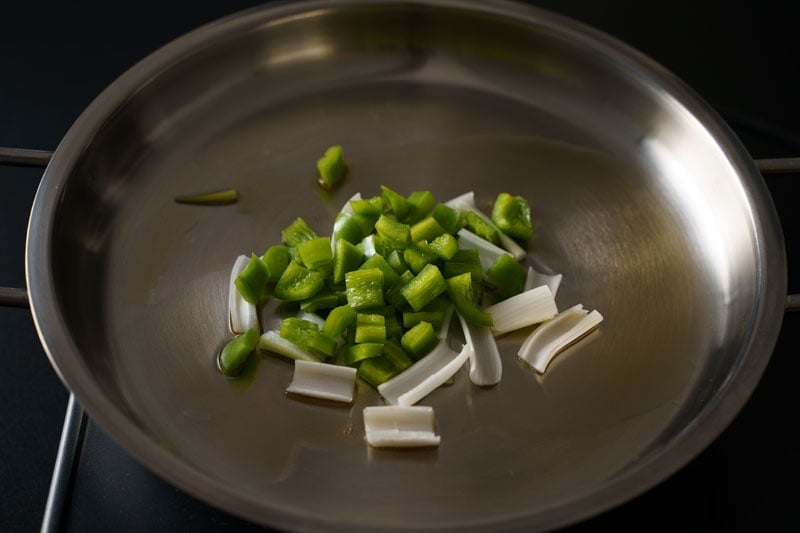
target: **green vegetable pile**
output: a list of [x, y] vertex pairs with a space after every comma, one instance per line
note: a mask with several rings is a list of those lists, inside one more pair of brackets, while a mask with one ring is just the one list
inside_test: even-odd
[[[253, 254], [234, 284], [246, 301], [259, 306], [274, 298], [297, 313], [282, 320], [279, 336], [318, 361], [358, 367], [358, 376], [375, 387], [396, 375], [430, 352], [439, 340], [437, 332], [452, 315], [452, 307], [467, 321], [478, 326], [492, 326], [492, 316], [481, 309], [483, 299], [498, 301], [522, 292], [526, 271], [510, 254], [501, 254], [484, 272], [477, 250], [460, 248], [458, 234], [463, 227], [489, 242], [498, 242], [499, 230], [525, 244], [531, 236], [530, 210], [526, 199], [503, 193], [495, 199], [490, 220], [475, 213], [464, 213], [439, 202], [430, 191], [417, 191], [405, 196], [383, 185], [379, 196], [353, 200], [336, 218], [331, 236], [321, 236], [300, 217], [281, 232], [282, 244], [270, 246], [262, 256]], [[220, 361], [222, 372], [235, 376], [246, 353], [238, 359], [229, 357], [230, 364]], [[302, 313], [314, 313], [320, 320], [307, 320]]]

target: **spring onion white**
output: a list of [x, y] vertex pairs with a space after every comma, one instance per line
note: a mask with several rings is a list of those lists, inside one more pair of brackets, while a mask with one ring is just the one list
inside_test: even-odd
[[231, 330], [235, 333], [243, 333], [249, 329], [254, 329], [259, 330], [259, 326], [257, 309], [255, 305], [246, 301], [241, 294], [235, 284], [237, 278], [248, 264], [250, 258], [244, 255], [240, 255], [236, 259], [232, 268], [230, 276], [228, 305], [229, 303], [229, 320]]
[[472, 383], [479, 386], [494, 386], [502, 379], [502, 364], [496, 342], [490, 327], [469, 324], [461, 315], [458, 315], [467, 344], [471, 348], [469, 378]]
[[374, 447], [434, 447], [440, 444], [441, 437], [435, 433], [433, 408], [428, 406], [372, 406], [364, 408], [363, 413], [367, 444]]
[[485, 272], [494, 262], [500, 255], [507, 254], [507, 252], [466, 229], [460, 229], [457, 234], [459, 247], [461, 250], [473, 249], [478, 251], [482, 270]]
[[325, 319], [315, 313], [301, 311], [295, 316], [299, 319], [305, 320], [313, 323], [317, 325], [321, 329], [324, 325]]
[[542, 285], [546, 285], [549, 287], [555, 299], [563, 277], [562, 274], [549, 275], [538, 272], [529, 266], [523, 290], [526, 291]]
[[469, 346], [464, 345], [461, 352], [457, 353], [449, 348], [445, 340], [441, 340], [432, 351], [400, 374], [378, 386], [378, 391], [387, 403], [394, 405], [413, 405], [450, 379], [466, 362], [470, 358], [472, 350]]
[[600, 324], [603, 319], [601, 314], [595, 310], [588, 312], [579, 304], [560, 313], [554, 318], [542, 324], [528, 336], [518, 351], [519, 358], [529, 365], [539, 374], [543, 374], [552, 360], [558, 353], [584, 336]]
[[492, 329], [495, 335], [499, 335], [544, 321], [553, 317], [557, 314], [557, 307], [549, 287], [545, 285], [526, 291], [491, 306], [485, 310], [492, 315], [493, 323]]
[[333, 401], [348, 403], [352, 403], [354, 395], [355, 384], [357, 369], [350, 367], [312, 361], [297, 360], [294, 364], [294, 371], [292, 380], [286, 390], [287, 393], [296, 394]]
[[375, 238], [374, 234], [364, 237], [360, 243], [358, 244], [358, 248], [363, 252], [364, 258], [369, 258], [373, 256], [377, 253], [376, 249]]

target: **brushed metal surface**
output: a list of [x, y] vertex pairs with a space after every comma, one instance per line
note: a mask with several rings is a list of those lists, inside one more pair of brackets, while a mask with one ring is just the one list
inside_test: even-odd
[[[292, 529], [549, 528], [585, 518], [642, 492], [682, 466], [717, 435], [743, 405], [770, 356], [786, 297], [786, 266], [780, 227], [760, 176], [743, 148], [710, 108], [671, 75], [623, 44], [569, 20], [516, 4], [443, 0], [426, 3], [310, 2], [249, 11], [199, 29], [150, 56], [111, 85], [83, 114], [56, 150], [39, 189], [30, 220], [27, 267], [30, 298], [37, 328], [56, 370], [94, 419], [130, 453], [161, 476], [208, 502], [263, 524]], [[600, 330], [562, 355], [541, 379], [515, 361], [524, 331], [501, 338], [504, 380], [489, 390], [470, 386], [464, 374], [422, 402], [436, 407], [439, 449], [405, 452], [367, 449], [360, 410], [381, 401], [362, 383], [352, 408], [305, 403], [285, 397], [292, 364], [268, 355], [255, 359], [244, 380], [226, 381], [215, 368], [215, 355], [228, 337], [226, 297], [228, 271], [236, 254], [264, 251], [295, 216], [302, 216], [320, 233], [329, 233], [335, 213], [355, 191], [375, 195], [384, 183], [404, 193], [427, 188], [442, 200], [471, 189], [484, 209], [503, 190], [528, 197], [536, 230], [527, 264], [565, 276], [557, 299], [560, 309], [579, 303], [606, 316]], [[345, 184], [330, 195], [315, 186], [315, 161], [330, 144], [342, 144], [351, 169]], [[240, 190], [240, 203], [224, 207], [179, 206], [172, 199], [181, 194], [230, 187]], [[270, 307], [261, 316], [267, 328], [277, 320]]]

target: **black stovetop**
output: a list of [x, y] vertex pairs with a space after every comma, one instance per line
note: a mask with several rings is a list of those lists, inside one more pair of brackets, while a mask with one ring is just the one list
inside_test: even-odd
[[[591, 24], [642, 50], [686, 81], [727, 119], [755, 158], [800, 156], [800, 44], [796, 32], [797, 10], [792, 1], [765, 0], [742, 7], [729, 3], [676, 0], [651, 2], [574, 0], [532, 2]], [[155, 1], [66, 3], [47, 0], [4, 2], [0, 9], [0, 146], [53, 150], [72, 122], [100, 91], [135, 62], [170, 40], [206, 22], [258, 3], [246, 0], [196, 1], [179, 7]], [[797, 350], [800, 345], [800, 313], [786, 314], [776, 350], [756, 392], [730, 427], [689, 465], [652, 490], [622, 506], [569, 529], [579, 531], [615, 527], [627, 529], [672, 530], [771, 531], [796, 522], [793, 483], [800, 474], [793, 423], [798, 402], [792, 391], [798, 378]], [[38, 341], [29, 311], [23, 308], [0, 308], [0, 349], [5, 367], [0, 383], [0, 530], [31, 531], [41, 525], [69, 394], [52, 369]], [[69, 531], [240, 530], [257, 528], [198, 501], [149, 473], [118, 447], [90, 420], [87, 425], [61, 525]], [[27, 216], [42, 169], [0, 166], [0, 286], [24, 286], [24, 244]], [[800, 175], [767, 177], [787, 237], [790, 292], [800, 292], [797, 273], [800, 233], [798, 218]]]

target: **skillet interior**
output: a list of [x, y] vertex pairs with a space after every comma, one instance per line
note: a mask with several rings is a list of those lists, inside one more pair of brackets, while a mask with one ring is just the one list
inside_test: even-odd
[[[709, 109], [669, 74], [612, 40], [552, 15], [512, 5], [441, 2], [431, 5], [292, 5], [247, 13], [201, 29], [153, 55], [113, 84], [84, 114], [64, 140], [45, 175], [32, 213], [28, 257], [29, 288], [37, 327], [58, 372], [95, 419], [129, 451], [162, 476], [210, 502], [260, 522], [294, 528], [482, 527], [491, 524], [549, 527], [584, 517], [639, 493], [685, 463], [730, 421], [758, 379], [774, 342], [786, 279], [779, 230], [767, 196], [743, 150]], [[490, 391], [470, 387], [465, 374], [424, 401], [436, 409], [441, 448], [410, 453], [369, 450], [363, 441], [362, 407], [380, 402], [363, 383], [352, 409], [297, 402], [283, 396], [292, 365], [270, 356], [255, 361], [248, 378], [232, 384], [215, 371], [215, 354], [227, 338], [227, 276], [234, 257], [279, 242], [280, 230], [300, 214], [321, 233], [329, 233], [334, 214], [355, 191], [375, 195], [383, 183], [403, 192], [430, 188], [441, 200], [472, 189], [485, 209], [502, 190], [530, 199], [536, 231], [528, 264], [564, 275], [558, 308], [580, 303], [605, 315], [601, 330], [564, 354], [541, 380], [517, 363], [514, 355], [525, 334], [503, 337], [504, 379]], [[352, 169], [345, 184], [330, 196], [315, 187], [314, 161], [329, 144], [342, 144]], [[174, 195], [224, 187], [237, 187], [243, 199], [235, 207], [203, 208], [174, 204]], [[275, 321], [269, 309], [263, 316], [266, 327]]]

